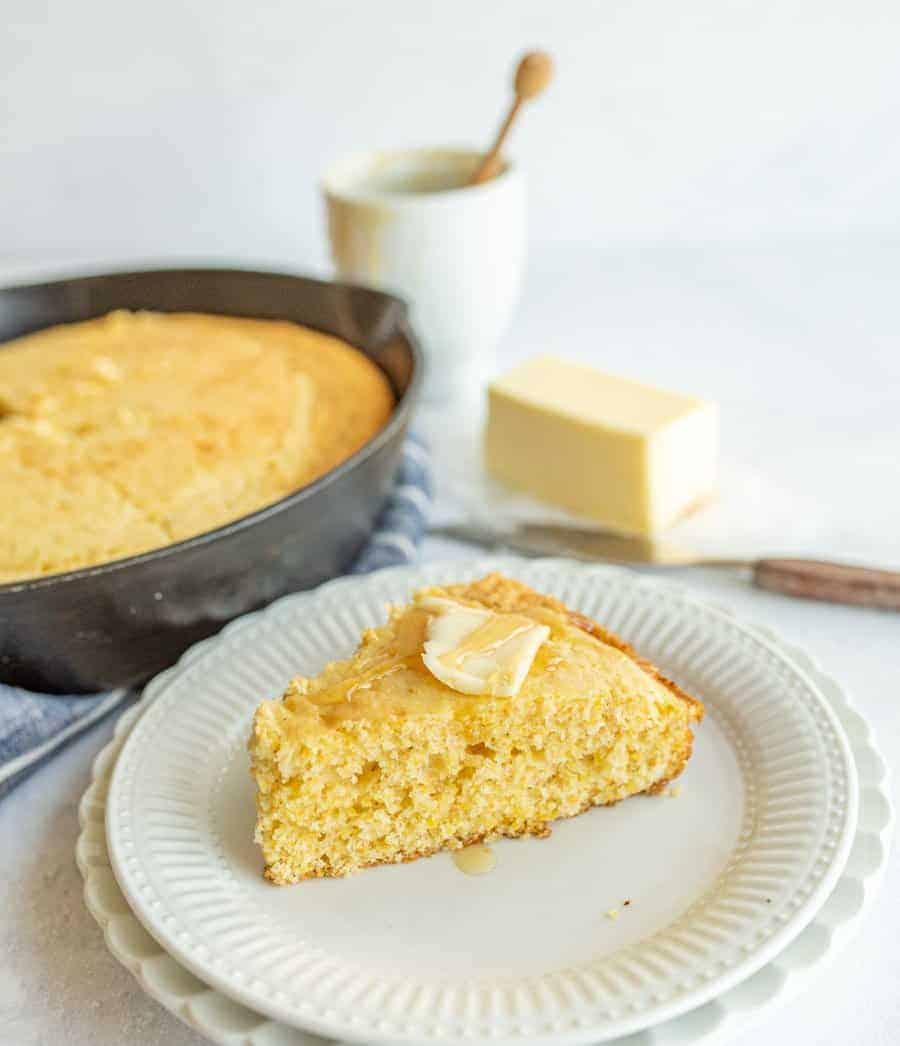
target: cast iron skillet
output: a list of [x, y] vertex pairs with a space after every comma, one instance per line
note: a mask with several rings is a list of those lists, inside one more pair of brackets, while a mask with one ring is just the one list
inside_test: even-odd
[[173, 662], [188, 646], [220, 629], [227, 621], [291, 591], [314, 586], [344, 570], [366, 541], [390, 488], [422, 370], [421, 355], [400, 300], [372, 290], [287, 275], [239, 270], [185, 269], [99, 275], [0, 289], [0, 342], [51, 325], [97, 317], [117, 308], [204, 312], [295, 321], [346, 339], [376, 362], [387, 375], [399, 400], [387, 425], [348, 460], [308, 486], [259, 511], [201, 535], [144, 554], [36, 580], [0, 585], [0, 681], [35, 690], [74, 693], [139, 683]]

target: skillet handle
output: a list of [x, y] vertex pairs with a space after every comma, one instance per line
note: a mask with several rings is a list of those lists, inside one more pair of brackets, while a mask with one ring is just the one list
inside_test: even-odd
[[760, 559], [753, 567], [753, 582], [761, 588], [802, 598], [900, 611], [900, 572], [889, 571], [824, 561], [782, 558]]

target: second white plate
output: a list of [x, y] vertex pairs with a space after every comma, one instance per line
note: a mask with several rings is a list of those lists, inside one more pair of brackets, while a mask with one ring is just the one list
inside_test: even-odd
[[[112, 865], [129, 902], [151, 933], [196, 974], [259, 1011], [325, 1034], [366, 1041], [598, 1041], [644, 1027], [698, 1005], [757, 969], [807, 924], [843, 867], [857, 812], [855, 770], [838, 722], [810, 679], [766, 640], [719, 611], [625, 573], [552, 561], [526, 563], [513, 560], [402, 569], [334, 583], [312, 598], [284, 601], [202, 646], [141, 719], [117, 763], [106, 812]], [[253, 800], [244, 747], [251, 714], [260, 698], [277, 694], [291, 674], [316, 672], [324, 661], [350, 652], [362, 628], [382, 620], [384, 602], [404, 600], [420, 584], [474, 577], [498, 565], [614, 628], [707, 702], [708, 712], [678, 798], [642, 798], [559, 824], [550, 840], [502, 842], [496, 872], [479, 880], [461, 876], [446, 855], [408, 865], [372, 870], [350, 879], [275, 889], [260, 879], [261, 862], [252, 844]]]

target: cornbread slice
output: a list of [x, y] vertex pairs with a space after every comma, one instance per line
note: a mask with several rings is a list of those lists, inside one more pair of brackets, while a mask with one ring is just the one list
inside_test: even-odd
[[[287, 884], [311, 877], [340, 876], [371, 865], [403, 861], [501, 836], [548, 835], [550, 822], [642, 792], [658, 790], [683, 770], [692, 751], [692, 723], [702, 718], [704, 708], [603, 627], [517, 581], [493, 573], [475, 582], [425, 590], [408, 606], [391, 609], [387, 625], [366, 631], [353, 657], [329, 664], [317, 678], [294, 678], [281, 701], [264, 701], [255, 714], [249, 746], [257, 791], [257, 838], [265, 859], [265, 876], [274, 883]], [[443, 601], [518, 617], [508, 622], [510, 635], [535, 622], [545, 635], [515, 696], [466, 695], [438, 680], [422, 662], [434, 607]], [[510, 682], [502, 672], [495, 689]]]
[[146, 551], [211, 529], [268, 505], [309, 483], [352, 454], [387, 422], [394, 404], [387, 377], [365, 355], [343, 341], [292, 323], [199, 314], [118, 311], [94, 320], [49, 328], [0, 346], [0, 502], [16, 507], [0, 514], [0, 582], [54, 573]]

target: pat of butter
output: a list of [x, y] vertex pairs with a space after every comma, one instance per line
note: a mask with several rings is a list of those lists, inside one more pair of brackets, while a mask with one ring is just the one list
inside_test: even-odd
[[594, 519], [607, 528], [627, 533], [652, 534], [661, 530], [711, 494], [715, 486], [718, 439], [718, 409], [715, 404], [601, 372], [583, 365], [547, 356], [534, 358], [491, 384], [485, 444], [486, 467], [492, 475], [515, 488]]
[[447, 686], [464, 694], [512, 697], [518, 693], [540, 646], [549, 636], [549, 628], [521, 615], [496, 613], [435, 597], [425, 597], [417, 604], [430, 612], [422, 658], [425, 665], [436, 678]]

